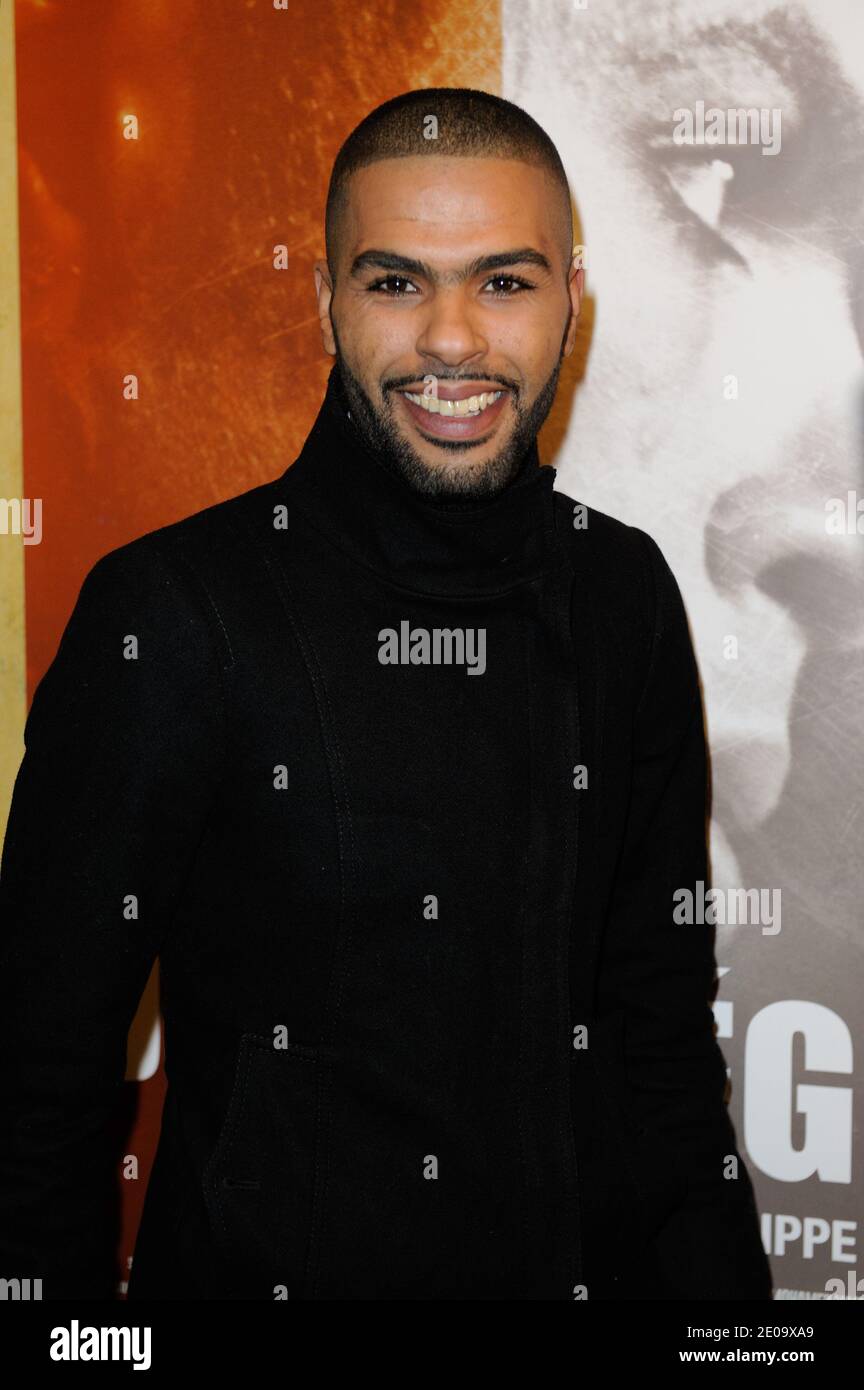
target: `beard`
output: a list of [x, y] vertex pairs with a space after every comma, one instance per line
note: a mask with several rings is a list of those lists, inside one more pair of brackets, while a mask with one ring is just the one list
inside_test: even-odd
[[[336, 344], [336, 367], [350, 419], [363, 444], [384, 466], [407, 482], [416, 492], [439, 503], [452, 505], [493, 498], [514, 480], [529, 457], [538, 432], [548, 415], [554, 399], [563, 358], [559, 356], [554, 370], [533, 402], [526, 406], [519, 404], [517, 393], [509, 386], [516, 415], [516, 424], [505, 446], [491, 457], [476, 463], [470, 462], [470, 450], [478, 446], [475, 440], [436, 440], [437, 447], [452, 455], [453, 461], [436, 465], [426, 462], [402, 435], [394, 419], [389, 400], [381, 410], [372, 401], [357, 378], [346, 365], [333, 324], [334, 340]], [[438, 376], [439, 381], [465, 380], [461, 378]]]

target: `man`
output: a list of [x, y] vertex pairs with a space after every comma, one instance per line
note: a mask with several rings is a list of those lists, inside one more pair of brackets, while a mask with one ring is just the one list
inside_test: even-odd
[[335, 162], [327, 204], [327, 258], [314, 268], [324, 348], [336, 357], [321, 410], [299, 459], [278, 479], [112, 551], [88, 574], [56, 658], [33, 697], [2, 867], [5, 1101], [12, 1128], [2, 1147], [2, 1266], [43, 1280], [45, 1296], [111, 1296], [111, 1155], [104, 1133], [124, 1072], [126, 1033], [156, 954], [160, 956], [169, 1090], [130, 1280], [130, 1298], [465, 1299], [770, 1298], [751, 1188], [724, 1105], [725, 1065], [712, 1031], [710, 932], [673, 923], [674, 891], [705, 879], [705, 751], [697, 674], [678, 588], [654, 541], [553, 490], [554, 471], [540, 466], [535, 436], [553, 400], [561, 359], [572, 351], [583, 289], [563, 168], [547, 135], [519, 108], [480, 91], [429, 88], [386, 102], [353, 131]]

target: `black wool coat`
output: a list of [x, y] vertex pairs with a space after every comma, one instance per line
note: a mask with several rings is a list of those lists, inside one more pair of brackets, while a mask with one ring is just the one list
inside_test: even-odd
[[673, 892], [705, 880], [706, 760], [698, 676], [679, 589], [653, 539], [560, 493], [533, 445], [517, 477], [495, 500], [445, 508], [417, 494], [362, 445], [334, 367], [320, 413], [297, 461], [279, 478], [111, 551], [88, 572], [56, 655], [31, 702], [0, 872], [2, 1131], [0, 1138], [0, 1277], [42, 1278], [44, 1298], [113, 1297], [117, 1153], [109, 1135], [124, 1080], [127, 1034], [155, 958], [159, 957], [168, 1091], [129, 1284], [130, 1299], [770, 1299], [772, 1289], [751, 1190], [724, 1102], [726, 1067], [712, 1028], [712, 929], [673, 923]]

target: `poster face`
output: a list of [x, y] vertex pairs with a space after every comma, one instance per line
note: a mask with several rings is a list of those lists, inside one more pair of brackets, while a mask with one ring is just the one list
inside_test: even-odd
[[564, 382], [546, 436], [564, 492], [650, 532], [662, 547], [684, 593], [703, 681], [713, 772], [712, 865], [718, 900], [716, 951], [721, 977], [714, 1015], [732, 1083], [731, 1113], [755, 1185], [778, 1298], [824, 1297], [826, 1281], [862, 1268], [861, 1075], [855, 1057], [864, 955], [860, 868], [864, 782], [864, 480], [862, 476], [862, 132], [864, 128], [864, 12], [846, 3], [733, 4], [690, 0], [575, 5], [514, 1], [503, 6], [503, 95], [526, 107], [551, 134], [566, 165], [585, 247], [589, 302], [573, 379]]

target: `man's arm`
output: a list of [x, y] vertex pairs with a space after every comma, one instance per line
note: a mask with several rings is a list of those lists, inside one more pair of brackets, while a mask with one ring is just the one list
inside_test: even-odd
[[715, 973], [713, 931], [708, 925], [674, 923], [675, 891], [706, 882], [706, 756], [702, 706], [696, 664], [679, 587], [657, 544], [646, 535], [655, 613], [651, 655], [634, 722], [633, 784], [625, 842], [617, 874], [599, 982], [599, 1012], [621, 1011], [627, 1118], [636, 1131], [630, 1169], [644, 1193], [648, 1232], [653, 1194], [664, 1194], [656, 1212], [673, 1203], [651, 1235], [659, 1267], [669, 1286], [689, 1298], [770, 1298], [770, 1271], [760, 1240], [751, 1183], [738, 1155], [725, 1101], [726, 1066], [715, 1036], [710, 1001]]
[[0, 877], [0, 1278], [42, 1278], [42, 1298], [115, 1296], [114, 1219], [118, 1182], [107, 1130], [125, 1074], [127, 1035], [198, 842], [221, 770], [224, 727], [219, 661], [202, 600], [155, 548], [137, 543], [105, 556], [87, 574], [54, 660], [37, 688], [25, 726], [25, 753], [15, 782]]

